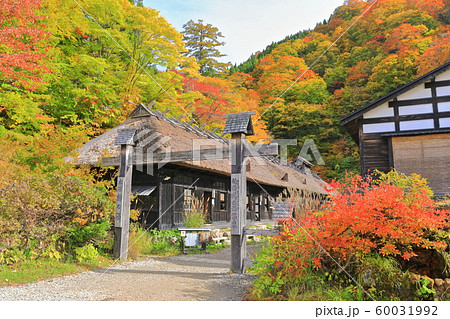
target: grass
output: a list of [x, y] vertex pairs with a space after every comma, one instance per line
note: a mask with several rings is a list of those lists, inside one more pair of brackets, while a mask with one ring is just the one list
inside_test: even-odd
[[[35, 260], [28, 260], [12, 265], [0, 265], [0, 287], [7, 286], [12, 286], [74, 274], [98, 268], [108, 267], [114, 263], [113, 257], [106, 257], [100, 256], [98, 261], [87, 263], [79, 263], [72, 261], [59, 261], [55, 259], [47, 258], [43, 258]], [[181, 254], [180, 246], [179, 242], [172, 243], [162, 238], [155, 238], [151, 238], [158, 234], [171, 235], [177, 235], [177, 233], [163, 232], [145, 232], [142, 230], [138, 230], [130, 234], [130, 242], [134, 245], [130, 245], [128, 255], [131, 260], [136, 260], [148, 258], [155, 255], [162, 256], [172, 256]], [[230, 245], [224, 244], [216, 244], [214, 245], [207, 245], [207, 251], [210, 253], [215, 253]], [[202, 250], [191, 250], [188, 254], [201, 254], [206, 253]]]
[[54, 259], [47, 259], [29, 260], [13, 265], [0, 265], [0, 287], [13, 285], [11, 286], [42, 280], [49, 279], [82, 272], [98, 268], [107, 267], [113, 263], [113, 260], [109, 258], [101, 257], [99, 263], [95, 265], [93, 265], [59, 261]]

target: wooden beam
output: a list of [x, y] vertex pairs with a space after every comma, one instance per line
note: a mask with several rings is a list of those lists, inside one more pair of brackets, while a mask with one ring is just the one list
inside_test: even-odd
[[379, 118], [372, 118], [360, 120], [362, 124], [373, 124], [380, 123], [395, 122], [396, 120], [401, 121], [419, 120], [426, 119], [433, 119], [437, 117], [438, 118], [450, 117], [450, 112], [437, 112], [433, 113], [416, 114], [406, 115], [398, 115], [396, 118], [395, 116]]
[[396, 106], [400, 107], [405, 106], [411, 106], [425, 104], [431, 104], [434, 102], [438, 103], [439, 102], [446, 102], [450, 101], [450, 96], [437, 96], [439, 97], [421, 98], [416, 99], [404, 100], [392, 101], [388, 103], [389, 107], [393, 107]]
[[242, 274], [244, 270], [244, 261], [246, 250], [246, 238], [244, 234], [244, 230], [246, 218], [246, 199], [247, 191], [246, 168], [244, 157], [244, 148], [245, 134], [241, 133], [233, 133], [231, 143], [232, 158], [231, 175], [231, 270], [235, 273]]
[[432, 82], [428, 83], [425, 83], [425, 88], [430, 88], [443, 87], [450, 86], [450, 80], [440, 81], [435, 81], [435, 79], [432, 79]]
[[131, 159], [133, 147], [132, 145], [121, 145], [121, 150], [119, 175], [117, 181], [117, 194], [116, 205], [114, 241], [114, 254], [115, 258], [125, 260], [127, 259], [129, 232], [130, 208], [130, 200], [132, 177], [132, 170]]
[[[152, 152], [144, 153], [137, 148], [134, 154], [132, 161], [132, 165], [144, 165], [155, 164], [161, 162], [170, 163], [194, 161], [207, 160], [230, 159], [231, 157], [230, 147], [228, 147], [183, 151], [172, 152], [168, 153], [164, 152], [150, 153]], [[278, 154], [278, 144], [258, 144], [256, 145], [246, 144], [243, 150], [243, 157], [254, 157], [276, 155]], [[120, 161], [119, 157], [108, 157], [102, 159], [102, 166], [119, 166]]]

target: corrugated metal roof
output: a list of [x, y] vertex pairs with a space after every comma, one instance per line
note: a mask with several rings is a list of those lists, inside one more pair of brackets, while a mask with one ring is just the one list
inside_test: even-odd
[[131, 191], [132, 195], [148, 196], [149, 195], [156, 189], [156, 186], [132, 186], [132, 190]]

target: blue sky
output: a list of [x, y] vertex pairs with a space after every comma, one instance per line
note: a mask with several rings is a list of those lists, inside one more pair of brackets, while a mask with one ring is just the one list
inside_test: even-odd
[[205, 23], [209, 23], [218, 28], [224, 36], [225, 45], [218, 49], [227, 56], [221, 60], [235, 64], [243, 62], [254, 52], [263, 50], [267, 45], [282, 39], [301, 30], [313, 28], [319, 22], [329, 18], [335, 8], [343, 4], [345, 0], [144, 0], [144, 5], [158, 10], [177, 30], [182, 31], [183, 25], [191, 19], [195, 21], [202, 19]]

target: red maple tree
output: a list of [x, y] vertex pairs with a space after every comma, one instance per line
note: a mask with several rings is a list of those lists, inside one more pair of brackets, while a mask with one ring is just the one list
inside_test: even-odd
[[41, 0], [0, 0], [0, 53], [1, 57], [0, 62], [0, 81], [18, 87], [24, 88], [32, 91], [44, 82], [42, 75], [49, 70], [43, 62], [45, 56], [46, 45], [45, 43], [48, 37], [48, 33], [42, 29], [45, 27], [41, 24], [44, 18], [36, 12], [41, 8]]

